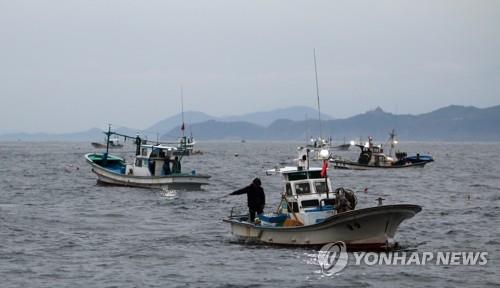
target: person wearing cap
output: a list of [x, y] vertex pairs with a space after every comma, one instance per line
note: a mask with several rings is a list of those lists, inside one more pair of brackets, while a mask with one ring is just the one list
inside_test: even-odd
[[249, 221], [254, 222], [256, 214], [258, 215], [263, 213], [263, 211], [265, 204], [265, 194], [263, 189], [261, 186], [261, 182], [259, 178], [255, 178], [251, 184], [241, 189], [234, 191], [228, 195], [236, 195], [247, 194], [247, 202], [249, 210], [249, 217], [250, 217]]

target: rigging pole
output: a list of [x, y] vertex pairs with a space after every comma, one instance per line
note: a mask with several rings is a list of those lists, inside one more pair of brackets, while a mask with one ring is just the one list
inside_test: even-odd
[[320, 101], [319, 92], [318, 77], [317, 68], [316, 57], [315, 48], [313, 49], [314, 61], [315, 76], [316, 90], [317, 101], [318, 113], [320, 138], [322, 142], [323, 141], [322, 134], [322, 125], [321, 118]]
[[181, 96], [181, 116], [182, 120], [181, 129], [182, 133], [182, 137], [183, 139], [185, 135], [184, 134], [185, 126], [184, 121], [184, 117], [183, 100], [183, 87], [181, 84], [180, 88]]

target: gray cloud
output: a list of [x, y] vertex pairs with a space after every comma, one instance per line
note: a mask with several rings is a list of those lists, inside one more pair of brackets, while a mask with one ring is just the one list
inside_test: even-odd
[[216, 115], [227, 115], [297, 105], [315, 105], [314, 71], [312, 57], [313, 47], [317, 49], [320, 92], [324, 112], [336, 117], [344, 117], [379, 106], [400, 113], [421, 113], [450, 104], [474, 105], [482, 107], [499, 103], [500, 81], [500, 3], [495, 1], [130, 1], [110, 0], [106, 1], [0, 1], [0, 130], [10, 130], [58, 132], [82, 130], [93, 126], [104, 127], [108, 122], [136, 128], [143, 128], [180, 110], [180, 83], [184, 86], [186, 108]]

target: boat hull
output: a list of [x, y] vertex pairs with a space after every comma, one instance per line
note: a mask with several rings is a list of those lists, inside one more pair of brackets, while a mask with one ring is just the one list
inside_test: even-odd
[[412, 168], [424, 167], [428, 162], [422, 162], [410, 163], [401, 165], [381, 166], [370, 165], [362, 164], [357, 163], [357, 162], [341, 160], [334, 160], [332, 161], [331, 161], [333, 168], [337, 169], [350, 170], [368, 170], [389, 169]]
[[249, 240], [254, 240], [265, 243], [272, 244], [305, 246], [312, 245], [322, 245], [333, 242], [342, 241], [346, 243], [351, 249], [363, 248], [372, 249], [384, 249], [393, 239], [398, 228], [402, 221], [411, 218], [416, 214], [421, 211], [421, 207], [417, 205], [403, 204], [397, 205], [388, 205], [349, 211], [335, 215], [320, 223], [306, 226], [284, 227], [269, 227], [256, 225], [245, 221], [239, 221], [237, 216], [224, 219], [224, 222], [231, 223], [231, 230], [234, 235]]
[[91, 171], [97, 175], [99, 183], [111, 185], [146, 188], [161, 188], [187, 190], [200, 190], [203, 185], [208, 185], [210, 176], [201, 174], [176, 174], [161, 176], [140, 176], [121, 174], [96, 164], [87, 158], [87, 162], [92, 166]]

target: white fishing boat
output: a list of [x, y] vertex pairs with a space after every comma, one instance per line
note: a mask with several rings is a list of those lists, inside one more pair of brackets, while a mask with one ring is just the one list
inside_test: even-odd
[[139, 136], [133, 137], [109, 131], [105, 133], [109, 136], [114, 135], [135, 139], [136, 148], [136, 154], [133, 162], [127, 163], [124, 158], [114, 155], [108, 154], [108, 150], [104, 153], [89, 153], [85, 155], [85, 159], [92, 166], [92, 172], [96, 174], [100, 183], [115, 185], [148, 188], [162, 188], [188, 190], [199, 190], [201, 186], [209, 184], [209, 180], [210, 176], [198, 173], [193, 169], [186, 173], [181, 168], [182, 155], [176, 157], [173, 153], [177, 151], [176, 147], [165, 146], [164, 144], [149, 144], [149, 141], [142, 140]]
[[196, 142], [193, 136], [191, 130], [191, 134], [189, 137], [185, 135], [186, 123], [185, 125], [184, 118], [184, 108], [183, 93], [183, 89], [181, 85], [181, 121], [182, 121], [180, 129], [181, 129], [181, 136], [178, 140], [177, 149], [174, 153], [174, 155], [188, 156], [190, 155], [199, 154], [203, 154], [202, 151], [194, 149]]
[[[339, 241], [345, 242], [350, 249], [367, 249], [371, 250], [388, 249], [395, 243], [394, 238], [399, 225], [405, 220], [411, 218], [422, 210], [421, 206], [409, 204], [383, 205], [368, 208], [356, 209], [357, 200], [353, 191], [343, 188], [332, 189], [332, 182], [326, 175], [327, 168], [309, 168], [309, 162], [305, 161], [300, 163], [298, 167], [287, 167], [267, 171], [283, 175], [283, 187], [281, 203], [275, 213], [259, 215], [258, 221], [249, 221], [247, 214], [240, 215], [233, 213], [222, 221], [229, 223], [233, 234], [243, 239], [256, 241], [270, 244], [293, 245], [319, 245]], [[321, 154], [327, 157], [330, 152], [326, 151]]]
[[312, 136], [309, 142], [306, 146], [307, 147], [313, 149], [318, 149], [318, 151], [321, 151], [323, 149], [330, 149], [331, 147], [331, 139], [325, 139], [321, 137], [314, 138]]
[[345, 138], [344, 136], [344, 140], [343, 144], [340, 144], [332, 147], [333, 150], [342, 151], [348, 151], [353, 144], [354, 146], [354, 141], [352, 141], [349, 143], [347, 143]]
[[187, 156], [200, 153], [200, 151], [198, 150], [194, 150], [194, 145], [195, 147], [196, 142], [193, 136], [188, 137], [186, 136], [181, 136], [183, 137], [179, 138], [179, 142], [177, 146], [177, 150], [173, 153], [176, 155], [180, 155]]

